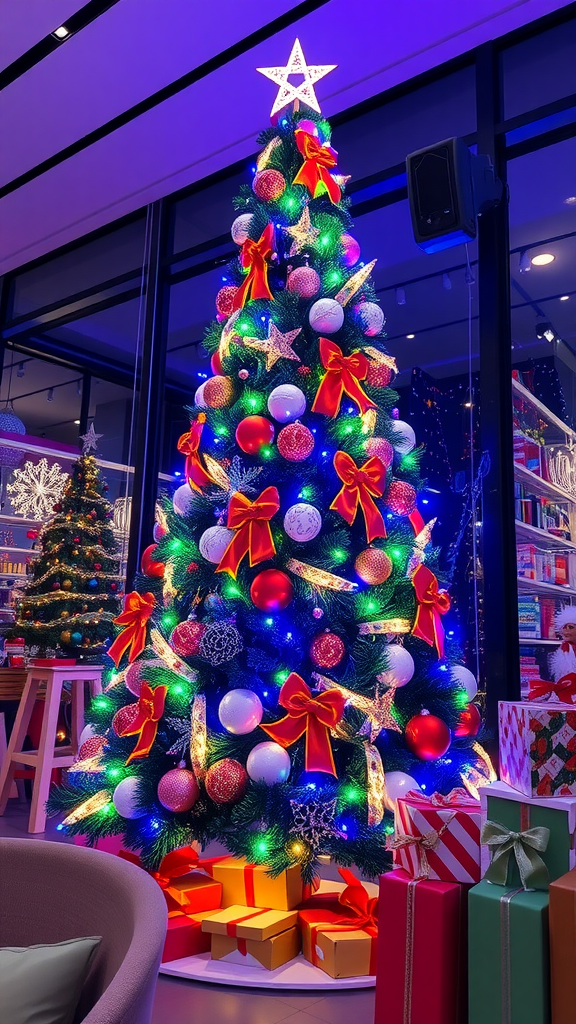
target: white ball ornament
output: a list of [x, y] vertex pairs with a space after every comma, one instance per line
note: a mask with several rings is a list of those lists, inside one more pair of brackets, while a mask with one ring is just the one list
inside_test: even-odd
[[88, 740], [100, 734], [90, 725], [86, 725], [82, 731], [79, 738], [78, 745], [78, 749]]
[[201, 536], [199, 542], [199, 551], [203, 558], [213, 563], [219, 563], [227, 547], [234, 536], [234, 531], [220, 525], [216, 525], [207, 529]]
[[263, 713], [263, 708], [259, 697], [254, 691], [243, 688], [237, 688], [228, 692], [222, 699], [219, 705], [218, 714], [220, 722], [227, 731], [234, 735], [244, 735], [249, 733], [259, 726]]
[[289, 777], [291, 765], [290, 757], [287, 751], [278, 744], [272, 741], [266, 741], [256, 745], [251, 751], [247, 760], [246, 767], [249, 777], [256, 782], [261, 781], [270, 786], [277, 783], [285, 782]]
[[207, 405], [204, 399], [203, 394], [205, 385], [208, 381], [204, 381], [197, 389], [195, 393], [194, 400], [194, 404], [201, 408], [207, 408]]
[[396, 808], [396, 803], [399, 798], [405, 796], [409, 791], [413, 790], [417, 792], [421, 792], [420, 788], [415, 779], [406, 773], [399, 771], [385, 772], [385, 781], [386, 787], [385, 804], [387, 809], [394, 812]]
[[311, 327], [319, 333], [326, 334], [331, 334], [336, 332], [342, 327], [344, 320], [344, 311], [342, 307], [336, 300], [328, 298], [321, 298], [314, 303], [309, 312], [309, 322]]
[[389, 644], [386, 649], [386, 653], [388, 668], [379, 677], [380, 681], [389, 686], [403, 687], [412, 679], [415, 669], [414, 661], [409, 651], [399, 644]]
[[292, 540], [303, 543], [314, 539], [320, 532], [322, 525], [322, 517], [318, 509], [311, 505], [306, 503], [297, 503], [289, 508], [286, 513], [284, 519], [284, 528], [287, 534]]
[[392, 443], [397, 452], [403, 455], [408, 453], [413, 450], [416, 444], [416, 436], [414, 430], [407, 422], [400, 420], [395, 420], [392, 422], [393, 432]]
[[249, 236], [251, 224], [253, 219], [253, 214], [249, 213], [245, 213], [238, 216], [233, 222], [231, 229], [232, 240], [238, 245], [243, 245]]
[[355, 310], [358, 321], [364, 334], [368, 336], [375, 336], [379, 334], [384, 326], [385, 320], [384, 314], [382, 308], [376, 303], [366, 301], [358, 305]]
[[306, 399], [303, 392], [299, 388], [294, 385], [288, 384], [282, 384], [273, 389], [268, 398], [268, 409], [273, 418], [278, 422], [285, 423], [292, 422], [304, 414], [306, 407]]
[[462, 665], [452, 665], [450, 668], [450, 673], [452, 680], [458, 684], [466, 693], [468, 701], [473, 701], [477, 693], [478, 689], [477, 681], [475, 676], [469, 669]]
[[187, 482], [178, 488], [175, 492], [172, 499], [174, 511], [181, 516], [185, 516], [189, 513], [193, 499], [193, 493]]
[[138, 802], [140, 791], [140, 781], [135, 777], [131, 776], [124, 779], [115, 787], [112, 799], [115, 808], [119, 815], [126, 819], [136, 819], [142, 817], [147, 813], [146, 809], [138, 806]]

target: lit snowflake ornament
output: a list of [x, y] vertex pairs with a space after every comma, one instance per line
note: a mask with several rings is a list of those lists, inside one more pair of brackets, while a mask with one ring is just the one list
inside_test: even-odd
[[291, 833], [306, 841], [315, 851], [321, 847], [322, 841], [333, 837], [337, 831], [334, 822], [337, 801], [335, 797], [331, 801], [303, 803], [295, 800], [290, 800], [293, 816], [293, 824], [290, 830]]
[[37, 464], [30, 462], [25, 462], [23, 468], [14, 470], [14, 481], [6, 486], [7, 488], [15, 514], [36, 520], [43, 520], [53, 509], [54, 504], [58, 502], [62, 494], [68, 475], [62, 471], [62, 467], [57, 463], [49, 465], [46, 458], [42, 458]]

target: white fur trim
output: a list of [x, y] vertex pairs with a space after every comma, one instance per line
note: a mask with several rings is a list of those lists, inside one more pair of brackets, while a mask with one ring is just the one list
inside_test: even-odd
[[568, 605], [555, 614], [555, 627], [559, 630], [569, 623], [576, 624], [576, 606]]

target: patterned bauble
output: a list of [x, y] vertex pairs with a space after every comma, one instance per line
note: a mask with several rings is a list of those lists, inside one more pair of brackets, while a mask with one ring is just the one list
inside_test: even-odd
[[365, 582], [371, 585], [377, 585], [385, 582], [391, 574], [393, 567], [392, 562], [388, 555], [380, 548], [369, 547], [360, 553], [357, 557], [354, 565], [357, 575]]
[[220, 702], [218, 710], [218, 715], [220, 722], [227, 731], [234, 735], [245, 735], [255, 730], [259, 725], [262, 719], [263, 709], [259, 696], [253, 691], [245, 688], [237, 688], [227, 692]]
[[233, 222], [231, 229], [231, 235], [234, 242], [238, 245], [242, 245], [246, 241], [250, 234], [251, 225], [253, 220], [253, 214], [249, 213], [239, 215]]
[[392, 421], [393, 434], [392, 443], [397, 452], [403, 455], [412, 451], [416, 443], [416, 438], [414, 430], [407, 422], [397, 419]]
[[163, 807], [174, 813], [183, 813], [189, 810], [196, 802], [200, 793], [197, 781], [193, 773], [185, 768], [175, 768], [165, 773], [158, 782], [157, 792], [158, 798]]
[[343, 249], [343, 264], [349, 269], [357, 263], [361, 254], [360, 244], [348, 233], [344, 233], [341, 237], [341, 242]]
[[319, 620], [323, 617], [324, 613], [323, 609], [319, 607], [315, 607], [312, 612], [313, 617], [317, 620]]
[[286, 284], [289, 291], [299, 296], [300, 298], [309, 299], [313, 297], [319, 292], [321, 285], [321, 281], [319, 276], [313, 268], [306, 266], [302, 266], [292, 271], [288, 276]]
[[219, 615], [223, 613], [227, 604], [220, 594], [211, 591], [204, 599], [203, 604], [206, 611], [215, 615]]
[[293, 540], [300, 543], [304, 543], [316, 538], [322, 527], [322, 516], [316, 507], [306, 503], [300, 502], [290, 507], [287, 511], [284, 518], [284, 528], [288, 536]]
[[112, 720], [112, 727], [117, 736], [121, 735], [125, 729], [130, 727], [135, 720], [139, 713], [139, 707], [138, 703], [133, 703], [121, 707], [115, 714]]
[[206, 793], [213, 802], [219, 804], [225, 804], [235, 802], [241, 799], [245, 792], [248, 781], [248, 776], [245, 768], [236, 760], [229, 758], [224, 758], [211, 766], [206, 773], [205, 782]]
[[136, 819], [142, 817], [147, 814], [147, 810], [139, 805], [140, 801], [141, 787], [140, 780], [134, 776], [129, 776], [124, 779], [115, 787], [112, 799], [115, 809], [120, 816], [126, 819]]
[[231, 660], [243, 650], [243, 640], [236, 626], [228, 622], [218, 621], [208, 625], [204, 634], [201, 639], [199, 653], [201, 657], [213, 666], [221, 665]]
[[205, 404], [210, 408], [223, 408], [229, 405], [233, 399], [234, 391], [232, 381], [230, 377], [220, 375], [216, 375], [205, 382], [203, 396]]
[[181, 516], [185, 516], [190, 512], [193, 501], [193, 493], [189, 485], [186, 483], [180, 486], [175, 492], [172, 500], [174, 511]]
[[[11, 402], [7, 402], [6, 406], [0, 413], [0, 430], [20, 435], [26, 435], [26, 427], [19, 417], [15, 414]], [[12, 469], [18, 467], [24, 457], [24, 449], [16, 448], [4, 444], [0, 444], [0, 466]]]
[[99, 735], [95, 729], [92, 725], [88, 724], [83, 729], [80, 734], [78, 742], [80, 748], [88, 740], [95, 737]]
[[380, 333], [385, 323], [385, 319], [383, 311], [380, 306], [373, 302], [363, 302], [354, 307], [354, 312], [357, 320], [363, 332], [367, 336], [375, 336]]
[[247, 773], [254, 782], [263, 782], [269, 786], [287, 781], [290, 773], [291, 763], [289, 752], [277, 743], [272, 741], [265, 741], [256, 745], [251, 751], [247, 759]]
[[69, 645], [71, 641], [71, 633], [68, 629], [61, 632], [60, 637], [61, 642], [66, 645]]
[[382, 437], [374, 436], [367, 439], [364, 444], [367, 453], [371, 456], [376, 455], [381, 461], [386, 469], [390, 466], [394, 457], [394, 449], [388, 440]]
[[165, 663], [159, 659], [138, 659], [128, 666], [124, 679], [125, 687], [135, 696], [139, 698], [143, 680], [146, 674], [146, 670], [150, 668], [166, 668]]
[[204, 531], [199, 540], [199, 551], [203, 558], [215, 564], [219, 563], [223, 555], [234, 536], [234, 531], [227, 528], [221, 525], [216, 525]]
[[342, 327], [344, 320], [344, 311], [342, 307], [336, 300], [329, 298], [321, 298], [314, 303], [309, 312], [309, 322], [311, 327], [320, 334], [331, 334], [336, 332]]
[[188, 619], [178, 624], [171, 633], [170, 640], [170, 644], [176, 653], [183, 657], [193, 656], [199, 653], [201, 640], [206, 630], [206, 626], [201, 622], [195, 619]]
[[314, 448], [314, 437], [311, 431], [305, 426], [299, 422], [295, 422], [288, 425], [281, 429], [278, 436], [277, 443], [278, 450], [281, 456], [289, 461], [303, 461], [309, 457]]
[[72, 581], [68, 579], [64, 579], [62, 583], [62, 589], [66, 591], [68, 591], [72, 589]]
[[204, 399], [204, 391], [207, 381], [204, 381], [197, 389], [194, 396], [194, 402], [195, 406], [203, 409], [207, 407], [206, 403]]
[[373, 387], [382, 388], [389, 386], [393, 379], [394, 375], [392, 368], [384, 362], [369, 361], [366, 382]]
[[79, 760], [95, 757], [99, 755], [107, 744], [106, 736], [96, 735], [91, 737], [79, 746], [77, 758]]
[[478, 690], [477, 680], [473, 673], [463, 665], [456, 664], [450, 666], [450, 674], [452, 681], [465, 691], [468, 701], [474, 700]]
[[317, 667], [324, 668], [333, 668], [339, 664], [344, 657], [346, 650], [345, 645], [341, 638], [335, 634], [327, 631], [315, 637], [312, 642], [309, 653], [312, 660]]
[[285, 609], [293, 599], [293, 586], [289, 577], [283, 572], [277, 569], [268, 569], [259, 573], [254, 579], [250, 588], [250, 596], [254, 605], [260, 610], [266, 612], [276, 612]]
[[470, 703], [467, 707], [461, 711], [457, 725], [454, 731], [454, 736], [458, 738], [469, 737], [475, 737], [478, 733], [482, 723], [480, 711], [475, 704]]
[[[157, 544], [151, 544], [143, 552], [141, 558], [141, 570], [144, 575], [150, 578], [161, 578], [164, 574], [165, 568], [165, 564], [155, 558], [155, 552], [157, 548]], [[92, 581], [90, 581], [89, 586], [91, 585]], [[97, 587], [97, 579], [95, 582]]]
[[256, 173], [252, 183], [252, 189], [257, 197], [266, 202], [272, 202], [280, 198], [286, 187], [286, 182], [284, 177], [278, 170], [272, 169], [267, 169]]
[[216, 307], [219, 314], [225, 318], [229, 318], [232, 314], [234, 301], [238, 288], [232, 285], [226, 285], [220, 289], [216, 297]]
[[237, 426], [235, 435], [237, 444], [246, 453], [252, 455], [257, 455], [262, 447], [270, 445], [274, 438], [275, 429], [272, 423], [263, 416], [254, 415], [243, 418]]
[[249, 371], [247, 369], [243, 368], [238, 371], [238, 375], [239, 379], [244, 381], [248, 379], [249, 375]]
[[390, 485], [385, 493], [384, 498], [385, 503], [388, 509], [396, 515], [401, 516], [408, 516], [414, 512], [416, 508], [416, 492], [413, 486], [404, 481], [394, 480]]
[[79, 646], [82, 642], [83, 638], [81, 633], [77, 631], [71, 633], [71, 643], [75, 646]]
[[389, 687], [403, 687], [412, 679], [415, 669], [415, 665], [412, 657], [409, 651], [400, 644], [388, 644], [385, 649], [386, 662], [387, 666], [386, 670], [379, 674], [378, 678], [385, 685]]
[[443, 720], [424, 709], [408, 721], [405, 730], [405, 739], [408, 747], [420, 759], [429, 761], [438, 759], [444, 755], [450, 747], [451, 739], [450, 730]]
[[302, 416], [306, 409], [306, 399], [304, 394], [301, 389], [291, 384], [281, 384], [272, 390], [268, 398], [267, 406], [271, 416], [278, 422], [283, 423], [292, 422]]

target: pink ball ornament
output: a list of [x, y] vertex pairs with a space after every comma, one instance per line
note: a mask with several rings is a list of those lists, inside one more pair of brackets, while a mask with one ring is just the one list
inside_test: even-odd
[[157, 543], [169, 532], [167, 527], [157, 522], [155, 522], [153, 530], [153, 540]]
[[89, 739], [94, 737], [98, 735], [92, 725], [86, 725], [82, 731], [79, 738], [79, 746], [81, 746]]
[[174, 629], [170, 637], [170, 643], [175, 652], [179, 655], [183, 657], [193, 656], [198, 654], [201, 640], [206, 630], [206, 626], [201, 622], [194, 619], [189, 619], [178, 624]]
[[112, 720], [112, 727], [117, 736], [121, 736], [125, 729], [129, 728], [137, 718], [139, 711], [139, 707], [138, 703], [133, 703], [122, 707], [116, 712]]
[[319, 608], [320, 607], [315, 607], [312, 612], [313, 617], [317, 620], [319, 620], [323, 617], [324, 613], [323, 609]]
[[399, 516], [409, 516], [416, 508], [416, 491], [410, 484], [404, 481], [394, 480], [388, 488], [384, 496], [384, 500], [387, 507], [390, 511]]
[[341, 235], [341, 243], [343, 247], [343, 261], [345, 266], [349, 268], [353, 267], [358, 261], [360, 259], [361, 251], [359, 243], [348, 232]]
[[394, 455], [394, 448], [386, 438], [374, 436], [367, 439], [364, 445], [367, 453], [371, 456], [377, 456], [382, 462], [386, 469], [391, 465]]
[[220, 355], [217, 349], [212, 355], [210, 363], [211, 369], [213, 374], [218, 376], [222, 374], [222, 364]]
[[296, 128], [314, 136], [318, 136], [318, 130], [317, 126], [315, 122], [309, 119], [302, 119], [297, 123]]
[[218, 292], [216, 298], [216, 308], [219, 315], [225, 318], [229, 318], [232, 314], [234, 300], [238, 290], [237, 286], [229, 285], [224, 285]]
[[135, 696], [139, 697], [143, 680], [144, 670], [151, 667], [158, 668], [165, 667], [163, 662], [159, 659], [154, 659], [144, 660], [138, 659], [128, 667], [124, 680], [126, 688]]
[[158, 784], [157, 791], [158, 798], [163, 807], [174, 813], [183, 813], [189, 810], [195, 803], [199, 796], [199, 786], [193, 773], [185, 768], [176, 768], [169, 771], [162, 776]]
[[223, 804], [235, 802], [243, 797], [248, 781], [248, 775], [243, 765], [231, 758], [225, 758], [211, 765], [206, 774], [205, 785], [207, 795], [214, 803]]
[[309, 652], [311, 659], [317, 667], [330, 669], [335, 667], [341, 662], [345, 655], [346, 651], [345, 645], [341, 638], [335, 634], [326, 631], [313, 639]]
[[381, 388], [387, 387], [393, 379], [394, 375], [392, 368], [384, 363], [369, 361], [369, 363], [366, 380], [367, 384], [374, 387]]
[[284, 177], [281, 172], [275, 169], [266, 169], [256, 173], [252, 183], [252, 189], [257, 197], [266, 202], [273, 202], [280, 198], [286, 187], [286, 182]]
[[107, 745], [106, 737], [97, 735], [92, 737], [91, 737], [81, 744], [79, 748], [77, 758], [79, 761], [98, 756]]
[[303, 461], [309, 457], [314, 448], [314, 436], [310, 430], [305, 426], [297, 421], [289, 424], [280, 430], [277, 441], [278, 450], [282, 457], [289, 461]]
[[308, 299], [312, 298], [319, 292], [321, 285], [320, 277], [314, 269], [310, 267], [302, 266], [294, 270], [288, 275], [287, 282], [287, 289], [301, 298]]
[[238, 371], [238, 378], [244, 381], [247, 380], [249, 376], [249, 372], [247, 369], [243, 368]]

